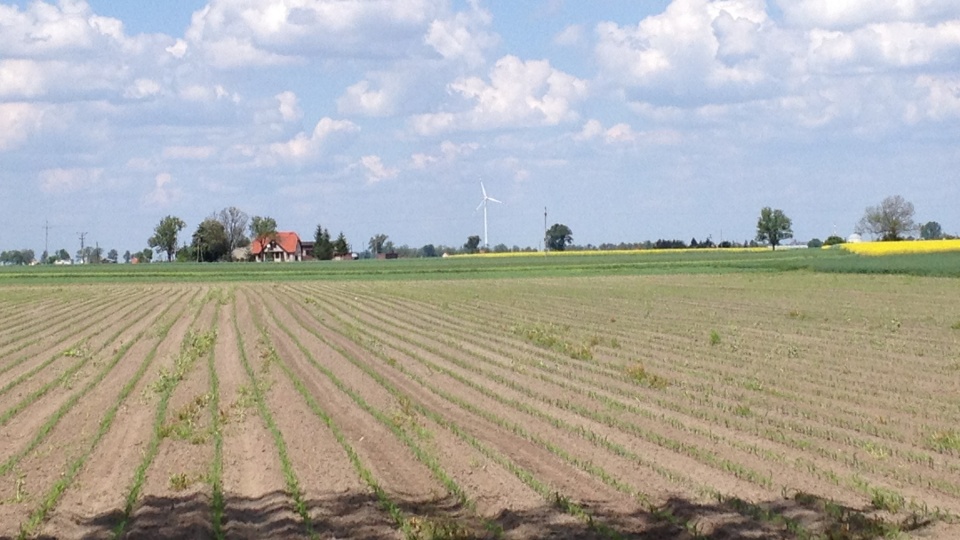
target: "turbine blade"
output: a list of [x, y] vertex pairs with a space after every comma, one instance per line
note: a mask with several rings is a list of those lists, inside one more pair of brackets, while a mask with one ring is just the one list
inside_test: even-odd
[[502, 204], [502, 201], [489, 197], [488, 196], [486, 200], [493, 202], [500, 203]]
[[478, 206], [475, 210], [476, 211], [480, 210], [481, 208], [485, 206], [486, 202], [487, 199], [484, 199]]
[[488, 198], [487, 197], [487, 194], [485, 190], [485, 188], [481, 180], [480, 185], [481, 183], [481, 188], [483, 195], [484, 199]]

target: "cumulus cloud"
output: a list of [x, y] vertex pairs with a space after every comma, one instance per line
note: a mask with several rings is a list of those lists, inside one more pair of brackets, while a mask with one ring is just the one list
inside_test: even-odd
[[442, 0], [369, 0], [363, 1], [317, 0], [310, 2], [299, 0], [213, 0], [203, 9], [195, 13], [185, 37], [191, 48], [197, 50], [214, 66], [227, 69], [255, 65], [275, 65], [302, 61], [306, 57], [321, 54], [384, 57], [395, 57], [417, 45], [417, 41], [431, 22], [442, 14], [445, 4]]
[[347, 88], [345, 94], [337, 100], [338, 111], [342, 114], [357, 114], [376, 117], [393, 114], [395, 105], [395, 95], [383, 88], [377, 89], [372, 88], [369, 81], [363, 80]]
[[154, 180], [154, 189], [144, 196], [142, 201], [145, 206], [167, 206], [182, 199], [182, 190], [174, 184], [172, 176], [168, 173], [164, 172], [157, 175]]
[[729, 100], [731, 95], [752, 100], [777, 78], [775, 58], [769, 55], [766, 46], [774, 30], [765, 9], [764, 0], [674, 0], [663, 13], [645, 19], [635, 26], [623, 26], [610, 22], [600, 23], [596, 29], [598, 39], [595, 54], [604, 77], [629, 88], [631, 93], [645, 100], [702, 102], [716, 99]]
[[455, 162], [459, 157], [468, 155], [474, 152], [479, 148], [479, 144], [475, 143], [467, 143], [457, 144], [450, 141], [443, 141], [440, 145], [438, 154], [416, 153], [411, 156], [410, 162], [410, 166], [415, 169], [424, 169], [435, 164]]
[[584, 29], [582, 25], [578, 24], [573, 24], [568, 26], [556, 35], [554, 36], [553, 41], [556, 45], [565, 46], [573, 46], [578, 45], [584, 41]]
[[369, 183], [376, 183], [385, 180], [395, 178], [399, 171], [394, 168], [389, 168], [384, 165], [380, 157], [375, 155], [367, 155], [360, 158], [360, 163], [366, 171], [367, 175], [367, 179]]
[[12, 102], [10, 103], [0, 103], [0, 125], [5, 126], [0, 131], [0, 151], [5, 151], [17, 147], [33, 134], [40, 130], [45, 113], [45, 107], [25, 102]]
[[471, 0], [470, 5], [470, 10], [458, 13], [449, 18], [433, 20], [423, 41], [431, 47], [444, 58], [448, 60], [461, 60], [470, 66], [478, 66], [484, 62], [484, 51], [495, 45], [498, 41], [496, 36], [484, 30], [492, 21], [492, 15], [487, 11], [481, 8], [476, 0]]
[[285, 91], [275, 96], [279, 103], [279, 111], [283, 120], [287, 122], [297, 121], [301, 119], [303, 114], [299, 106], [297, 97], [295, 93], [291, 91]]
[[886, 1], [864, 0], [776, 0], [788, 23], [808, 28], [836, 29], [857, 27], [875, 23], [904, 22], [928, 22], [933, 19], [954, 18], [960, 17], [960, 4], [953, 0], [908, 0]]
[[274, 164], [278, 161], [300, 161], [307, 160], [317, 157], [330, 137], [338, 133], [352, 133], [360, 130], [356, 124], [346, 120], [335, 120], [324, 116], [316, 125], [313, 131], [309, 135], [303, 131], [288, 141], [269, 145], [267, 153], [264, 157], [263, 164]]
[[105, 171], [101, 168], [55, 168], [41, 171], [38, 176], [41, 191], [48, 194], [59, 195], [68, 194], [98, 185]]
[[549, 61], [543, 60], [524, 61], [512, 55], [499, 59], [490, 72], [489, 83], [477, 77], [460, 78], [449, 85], [450, 91], [461, 95], [473, 108], [457, 113], [444, 112], [421, 115], [413, 118], [414, 129], [422, 135], [458, 129], [489, 129], [503, 127], [535, 126], [554, 125], [576, 119], [578, 115], [573, 106], [587, 96], [587, 82], [551, 67]]

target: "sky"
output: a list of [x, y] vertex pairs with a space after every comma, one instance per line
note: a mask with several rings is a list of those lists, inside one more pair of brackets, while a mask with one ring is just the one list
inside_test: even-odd
[[122, 0], [0, 1], [0, 249], [60, 250], [77, 251], [81, 241], [121, 252], [141, 250], [164, 215], [183, 218], [185, 242], [203, 219], [228, 206], [275, 219], [279, 227], [311, 240], [318, 224], [345, 237], [359, 252], [373, 235], [384, 233], [397, 245], [462, 245], [470, 235], [484, 235], [481, 185], [502, 204], [489, 203], [489, 245], [541, 247], [545, 221], [569, 226], [576, 244], [702, 239], [743, 241], [754, 238], [761, 207], [781, 208], [792, 220], [796, 240], [850, 234], [866, 208], [898, 194], [914, 204], [917, 222], [938, 221], [947, 233], [960, 234], [960, 6], [955, 0], [232, 0], [149, 2]]

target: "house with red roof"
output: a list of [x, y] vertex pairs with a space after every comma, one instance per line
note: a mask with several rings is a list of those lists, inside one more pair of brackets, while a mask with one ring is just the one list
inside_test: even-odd
[[297, 233], [293, 232], [278, 232], [270, 236], [265, 236], [255, 239], [250, 246], [250, 252], [255, 262], [284, 262], [301, 261], [303, 258], [303, 245]]

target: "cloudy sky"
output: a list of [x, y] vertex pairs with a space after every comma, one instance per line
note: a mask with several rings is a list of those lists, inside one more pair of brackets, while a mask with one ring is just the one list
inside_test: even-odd
[[141, 250], [161, 217], [172, 213], [187, 222], [186, 238], [203, 218], [227, 205], [276, 219], [280, 228], [311, 238], [318, 222], [362, 249], [373, 234], [385, 233], [398, 245], [462, 245], [470, 234], [483, 235], [480, 182], [502, 203], [489, 208], [489, 243], [538, 247], [545, 219], [569, 225], [578, 244], [679, 238], [750, 239], [762, 206], [781, 208], [792, 218], [797, 239], [850, 233], [866, 207], [898, 193], [915, 204], [918, 221], [937, 220], [947, 232], [960, 233], [960, 7], [956, 0], [182, 0], [162, 2], [119, 0], [0, 1], [0, 248], [43, 250], [45, 221], [50, 223], [50, 249], [79, 249], [78, 231], [106, 249]]

